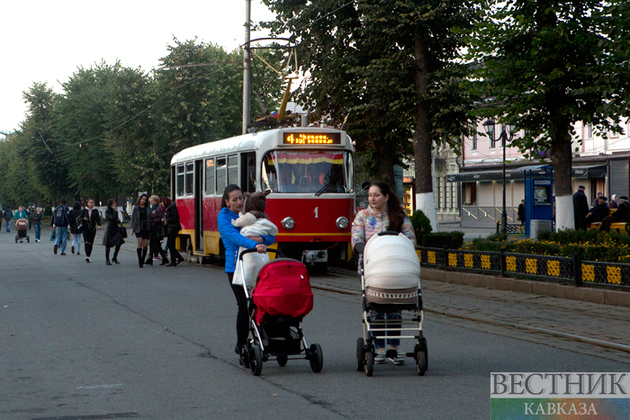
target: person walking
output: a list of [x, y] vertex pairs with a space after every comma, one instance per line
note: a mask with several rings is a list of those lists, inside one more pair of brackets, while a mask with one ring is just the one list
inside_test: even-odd
[[69, 213], [70, 221], [70, 231], [73, 239], [71, 247], [71, 253], [74, 254], [76, 248], [76, 255], [80, 255], [81, 240], [82, 228], [83, 226], [81, 218], [82, 210], [80, 201], [75, 201], [73, 208]]
[[586, 230], [586, 217], [589, 212], [588, 200], [584, 192], [585, 188], [583, 185], [580, 185], [577, 192], [573, 194], [574, 219], [574, 223], [575, 229], [579, 229]]
[[149, 241], [149, 254], [144, 264], [152, 265], [154, 256], [160, 255], [162, 259], [161, 265], [169, 264], [169, 261], [166, 253], [161, 247], [160, 242], [164, 226], [163, 221], [164, 211], [160, 205], [160, 197], [156, 195], [152, 195], [149, 199], [150, 209], [150, 215], [151, 221], [150, 225], [151, 229], [151, 233]]
[[184, 261], [184, 259], [176, 248], [176, 239], [181, 227], [178, 211], [176, 206], [176, 202], [167, 198], [163, 201], [167, 207], [163, 219], [163, 223], [166, 227], [167, 239], [167, 246], [170, 253], [170, 263], [166, 264], [166, 266], [177, 266], [180, 262]]
[[247, 249], [255, 249], [260, 253], [267, 253], [267, 246], [275, 243], [275, 236], [271, 235], [251, 237], [246, 237], [240, 234], [241, 228], [233, 225], [232, 221], [238, 219], [244, 204], [244, 198], [240, 187], [234, 184], [230, 184], [224, 190], [221, 205], [221, 209], [218, 216], [218, 229], [225, 248], [225, 270], [228, 280], [236, 299], [238, 309], [236, 322], [237, 338], [235, 351], [241, 358], [241, 364], [243, 360], [243, 356], [246, 350], [245, 346], [249, 331], [249, 316], [246, 296], [243, 286], [232, 284], [238, 255], [239, 247], [243, 247]]
[[[112, 265], [112, 263], [119, 264], [117, 257], [120, 250], [121, 246], [125, 242], [120, 232], [120, 228], [121, 224], [116, 207], [117, 203], [115, 199], [111, 198], [107, 200], [107, 207], [105, 211], [105, 216], [106, 222], [102, 244], [105, 246], [106, 261], [106, 265]], [[110, 261], [110, 251], [113, 246], [115, 248], [112, 260]]]
[[41, 231], [42, 227], [43, 215], [41, 207], [36, 207], [32, 217], [33, 221], [33, 224], [35, 232], [35, 241], [38, 243], [42, 242], [41, 241]]
[[517, 219], [521, 222], [521, 226], [524, 226], [525, 222], [525, 200], [523, 199], [522, 198], [521, 202], [518, 207], [517, 215]]
[[27, 219], [28, 221], [28, 213], [23, 205], [19, 205], [17, 210], [14, 215], [14, 220], [16, 221], [21, 218]]
[[131, 227], [132, 233], [137, 237], [137, 248], [138, 264], [140, 268], [143, 268], [145, 258], [147, 254], [148, 242], [151, 235], [151, 228], [150, 224], [152, 220], [150, 207], [147, 194], [142, 194], [138, 199], [135, 206], [133, 208], [131, 218]]
[[66, 255], [65, 252], [67, 246], [68, 228], [70, 224], [69, 209], [66, 204], [67, 202], [65, 198], [60, 200], [60, 204], [54, 211], [51, 220], [51, 225], [55, 232], [55, 243], [53, 249], [54, 254], [57, 254], [59, 248], [61, 245], [61, 255]]
[[11, 226], [11, 222], [13, 215], [13, 213], [10, 206], [6, 206], [8, 207], [4, 210], [3, 215], [5, 220], [5, 224], [6, 232], [9, 233], [10, 231]]
[[[353, 249], [359, 244], [365, 244], [375, 235], [381, 232], [390, 231], [402, 233], [416, 246], [416, 237], [410, 220], [404, 211], [397, 197], [388, 184], [377, 180], [370, 187], [368, 191], [368, 208], [357, 213], [352, 226], [352, 243]], [[373, 320], [394, 320], [394, 323], [389, 323], [395, 328], [399, 328], [395, 320], [399, 320], [402, 316], [401, 312], [385, 313], [378, 313], [371, 310], [370, 315]], [[375, 363], [380, 364], [384, 363], [386, 359], [385, 343], [384, 339], [374, 339], [376, 351]], [[387, 343], [391, 349], [397, 351], [400, 344], [400, 339], [388, 339]], [[394, 365], [404, 365], [404, 357], [397, 355], [393, 360]]]
[[90, 264], [91, 260], [90, 260], [97, 229], [101, 229], [101, 220], [100, 215], [97, 209], [95, 209], [95, 202], [93, 199], [89, 199], [87, 203], [87, 207], [82, 210], [80, 218], [82, 227], [83, 241], [85, 245], [85, 255], [86, 253], [85, 261]]

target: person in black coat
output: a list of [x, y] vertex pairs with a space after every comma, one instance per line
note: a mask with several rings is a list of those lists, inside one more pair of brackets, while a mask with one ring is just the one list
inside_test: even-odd
[[89, 199], [87, 203], [87, 207], [83, 209], [81, 214], [83, 238], [86, 257], [85, 260], [89, 264], [92, 251], [97, 228], [101, 230], [101, 220], [99, 212], [95, 207], [95, 202], [93, 199]]
[[171, 201], [167, 198], [164, 204], [168, 204], [164, 215], [163, 222], [166, 226], [167, 232], [167, 245], [170, 252], [171, 262], [166, 266], [175, 266], [185, 260], [183, 258], [176, 248], [176, 239], [181, 227], [179, 216], [175, 201]]
[[626, 196], [619, 197], [620, 203], [619, 203], [616, 211], [610, 215], [605, 217], [599, 229], [609, 233], [611, 224], [621, 222], [627, 222], [630, 214], [630, 203], [628, 203], [628, 197]]
[[608, 216], [610, 212], [607, 202], [607, 197], [601, 195], [598, 199], [598, 204], [591, 209], [586, 218], [586, 223], [587, 227], [592, 223], [596, 222], [600, 222], [604, 220], [604, 218]]
[[521, 200], [521, 202], [518, 207], [517, 219], [520, 221], [522, 226], [525, 224], [525, 206], [524, 201], [526, 200]]
[[[117, 257], [120, 250], [121, 246], [125, 242], [120, 232], [120, 228], [121, 224], [116, 207], [117, 207], [117, 203], [115, 199], [110, 198], [107, 203], [107, 207], [105, 211], [105, 216], [106, 222], [102, 244], [106, 247], [106, 265], [112, 265], [112, 263], [119, 264]], [[111, 247], [115, 247], [114, 254], [111, 263], [109, 258]]]
[[584, 192], [585, 188], [584, 186], [580, 185], [577, 192], [573, 196], [574, 215], [575, 229], [579, 229], [586, 230], [587, 225], [586, 222], [586, 218], [589, 212], [588, 200]]

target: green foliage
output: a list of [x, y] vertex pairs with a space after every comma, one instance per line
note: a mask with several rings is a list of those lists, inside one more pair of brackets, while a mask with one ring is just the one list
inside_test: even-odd
[[422, 247], [430, 247], [441, 248], [445, 247], [449, 249], [459, 249], [463, 246], [464, 240], [464, 232], [458, 231], [453, 231], [449, 232], [443, 232], [429, 233], [424, 235], [422, 239]]
[[413, 212], [410, 218], [411, 223], [414, 229], [415, 234], [417, 239], [417, 243], [422, 243], [424, 235], [432, 233], [432, 227], [429, 219], [422, 210], [417, 210]]

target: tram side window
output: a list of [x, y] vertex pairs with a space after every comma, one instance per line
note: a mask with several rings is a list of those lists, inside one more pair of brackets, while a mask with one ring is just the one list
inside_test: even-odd
[[205, 176], [205, 195], [215, 195], [215, 173], [214, 158], [206, 159]]
[[185, 191], [186, 195], [193, 195], [194, 175], [194, 164], [192, 163], [187, 163], [186, 166], [185, 183], [186, 183], [185, 187]]
[[227, 179], [228, 184], [235, 184], [240, 186], [239, 182], [238, 181], [238, 156], [236, 155], [231, 155], [229, 156], [228, 157], [228, 181]]
[[227, 185], [226, 158], [216, 158], [216, 190], [218, 194], [222, 194], [224, 189]]
[[177, 196], [182, 198], [185, 194], [184, 185], [185, 178], [185, 174], [184, 165], [178, 165], [177, 168]]

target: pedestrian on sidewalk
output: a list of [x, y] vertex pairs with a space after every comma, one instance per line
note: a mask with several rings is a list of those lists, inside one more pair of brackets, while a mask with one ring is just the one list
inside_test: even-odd
[[82, 224], [81, 216], [82, 212], [81, 204], [79, 201], [75, 201], [73, 208], [69, 213], [70, 221], [70, 231], [73, 237], [71, 248], [72, 255], [74, 254], [76, 248], [76, 255], [80, 255]]
[[100, 215], [97, 209], [95, 209], [95, 202], [93, 199], [89, 199], [87, 203], [87, 207], [83, 209], [81, 215], [83, 239], [85, 246], [85, 253], [86, 255], [85, 260], [88, 264], [92, 261], [90, 259], [92, 251], [97, 228], [101, 230], [101, 220]]
[[138, 264], [140, 268], [143, 268], [144, 263], [147, 253], [148, 243], [151, 236], [151, 225], [152, 217], [147, 194], [142, 194], [138, 199], [135, 206], [133, 208], [131, 218], [131, 230], [137, 239], [137, 248]]
[[167, 207], [164, 215], [163, 222], [166, 228], [167, 238], [167, 246], [170, 253], [170, 263], [166, 264], [168, 266], [175, 266], [184, 260], [184, 259], [176, 248], [176, 239], [181, 227], [179, 216], [175, 201], [165, 198], [164, 202]]
[[151, 229], [151, 235], [149, 241], [149, 255], [144, 264], [152, 265], [154, 256], [162, 255], [161, 256], [162, 261], [160, 265], [167, 265], [169, 262], [166, 252], [161, 247], [160, 242], [164, 228], [163, 219], [164, 215], [164, 211], [160, 205], [160, 199], [158, 195], [153, 195], [149, 198], [151, 217], [151, 221], [150, 225]]
[[52, 227], [55, 231], [56, 240], [53, 249], [54, 254], [57, 254], [59, 248], [61, 245], [61, 255], [66, 255], [65, 250], [67, 246], [68, 230], [70, 224], [69, 209], [66, 204], [67, 202], [65, 198], [60, 200], [60, 205], [54, 210], [51, 222]]
[[[370, 187], [368, 191], [368, 208], [357, 213], [352, 228], [352, 245], [354, 249], [357, 244], [365, 244], [375, 235], [381, 232], [390, 231], [402, 233], [416, 246], [416, 237], [410, 220], [404, 211], [399, 200], [388, 184], [377, 180]], [[380, 364], [384, 363], [386, 359], [385, 343], [384, 339], [374, 339], [376, 351], [375, 363]], [[401, 312], [381, 313], [370, 311], [371, 318], [375, 320], [399, 320], [402, 316]], [[400, 344], [400, 339], [388, 339], [387, 343], [391, 349], [397, 352]], [[403, 356], [397, 355], [393, 361], [395, 365], [403, 365], [405, 360]], [[389, 323], [394, 328], [400, 328], [400, 324]]]
[[35, 241], [38, 243], [42, 242], [41, 241], [41, 234], [43, 215], [41, 207], [36, 207], [32, 217], [33, 221], [33, 224], [35, 232]]
[[3, 213], [4, 219], [5, 219], [6, 231], [8, 234], [10, 231], [11, 226], [11, 222], [13, 215], [13, 213], [10, 206], [7, 206]]
[[[105, 211], [105, 216], [106, 222], [102, 244], [105, 246], [106, 256], [106, 265], [112, 265], [112, 263], [119, 264], [117, 257], [121, 247], [125, 242], [121, 234], [121, 224], [116, 207], [117, 207], [117, 203], [115, 199], [111, 198], [107, 202], [107, 207]], [[110, 251], [113, 246], [115, 248], [113, 257], [110, 263]]]

